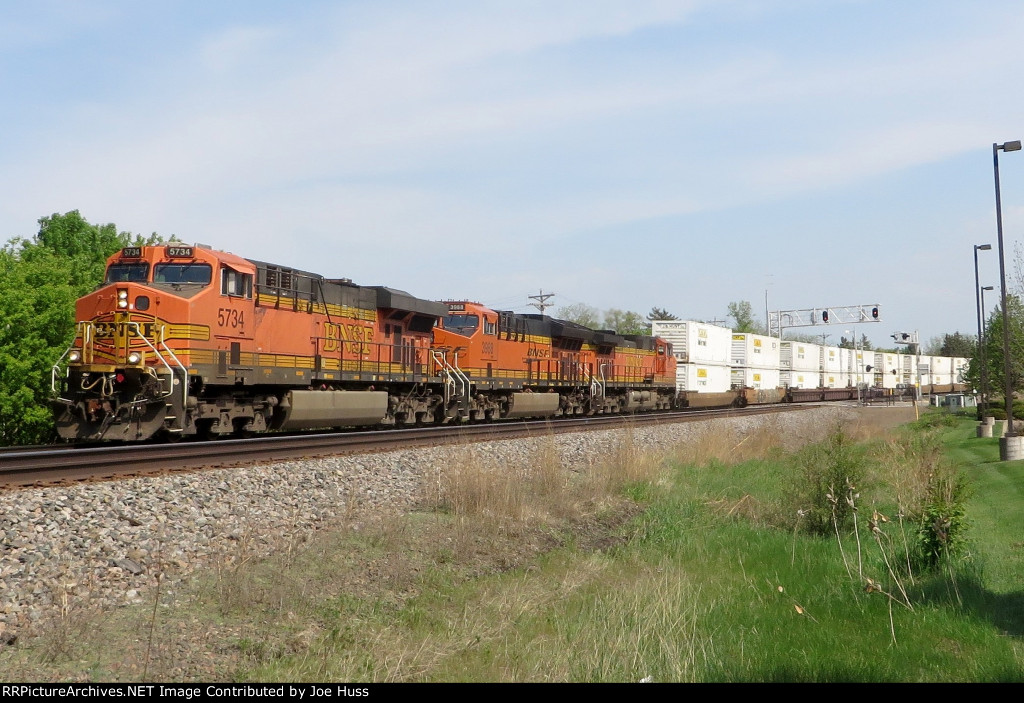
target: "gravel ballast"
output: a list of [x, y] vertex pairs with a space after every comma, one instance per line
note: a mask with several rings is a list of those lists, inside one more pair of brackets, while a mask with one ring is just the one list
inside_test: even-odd
[[[172, 588], [171, 579], [235, 558], [242, 552], [255, 558], [306, 541], [315, 531], [342, 524], [358, 528], [360, 516], [408, 511], [417, 505], [436, 482], [439, 469], [470, 448], [462, 445], [335, 457], [50, 488], [18, 490], [0, 494], [0, 643], [10, 642], [22, 632], [58, 615], [75, 599], [84, 599], [101, 608], [141, 602], [159, 574], [165, 578], [162, 588]], [[562, 434], [530, 440], [508, 440], [472, 445], [472, 452], [511, 467], [537, 456], [539, 442], [554, 442], [566, 470], [581, 471], [612, 452], [623, 436], [623, 429]], [[856, 409], [826, 406], [776, 415], [708, 420], [741, 435], [763, 422], [776, 423], [785, 433], [815, 439]], [[706, 428], [707, 423], [679, 423], [648, 427], [631, 427], [628, 431], [635, 446], [652, 449], [672, 447]]]

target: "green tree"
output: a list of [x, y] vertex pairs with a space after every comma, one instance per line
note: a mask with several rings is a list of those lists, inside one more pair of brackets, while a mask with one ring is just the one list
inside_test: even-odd
[[70, 343], [74, 332], [73, 310], [78, 291], [71, 282], [75, 274], [73, 261], [43, 250], [26, 259], [19, 258], [16, 246], [9, 245], [0, 250], [0, 445], [33, 444], [48, 442], [53, 436], [52, 414], [48, 402], [50, 395], [50, 370]]
[[728, 312], [728, 317], [734, 321], [733, 329], [737, 332], [745, 332], [763, 334], [765, 330], [763, 326], [756, 322], [754, 315], [752, 305], [749, 301], [735, 301], [729, 303], [727, 308]]
[[[992, 396], [1001, 396], [1005, 394], [1005, 381], [1003, 317], [1001, 308], [997, 307], [986, 322], [985, 347], [989, 388]], [[1018, 295], [1011, 294], [1006, 297], [1009, 323], [1010, 379], [1011, 392], [1016, 394], [1024, 389], [1024, 305]], [[976, 380], [975, 365], [972, 361], [969, 382]], [[980, 369], [980, 362], [976, 367]]]
[[646, 317], [647, 321], [670, 321], [679, 320], [680, 318], [664, 309], [656, 307], [653, 307]]
[[947, 334], [943, 335], [943, 340], [939, 350], [938, 356], [966, 358], [972, 358], [977, 352], [977, 337], [973, 335], [956, 332], [953, 335]]
[[600, 326], [600, 312], [598, 309], [583, 303], [577, 303], [557, 308], [555, 312], [555, 317], [559, 319], [571, 322], [593, 329], [598, 329]]
[[[107, 257], [122, 248], [130, 245], [142, 246], [164, 241], [156, 232], [147, 237], [126, 232], [118, 232], [115, 224], [94, 225], [85, 220], [77, 209], [61, 215], [57, 213], [38, 219], [39, 229], [33, 240], [22, 242], [22, 259], [31, 259], [37, 249], [43, 249], [74, 263], [72, 282], [81, 293], [89, 291], [102, 281]], [[172, 235], [170, 241], [176, 240]]]
[[147, 237], [118, 232], [114, 224], [92, 225], [75, 210], [62, 215], [58, 213], [39, 219], [39, 231], [32, 239], [14, 238], [0, 249], [0, 445], [44, 443], [52, 439], [54, 434], [50, 402], [50, 370], [74, 339], [74, 301], [95, 288], [103, 279], [105, 260], [123, 246], [151, 244], [163, 241], [157, 233]]
[[620, 334], [628, 334], [643, 335], [650, 334], [650, 326], [639, 313], [612, 308], [606, 311], [604, 315], [604, 328], [613, 330]]

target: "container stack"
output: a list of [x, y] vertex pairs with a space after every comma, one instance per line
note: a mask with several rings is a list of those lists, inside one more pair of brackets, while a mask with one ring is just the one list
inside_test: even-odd
[[813, 389], [821, 387], [821, 346], [807, 343], [791, 341], [782, 341], [781, 346], [780, 363], [782, 385], [792, 388]]
[[876, 387], [887, 389], [895, 389], [898, 383], [902, 383], [900, 354], [880, 352], [875, 352], [872, 373], [874, 380], [872, 385]]
[[901, 383], [914, 388], [918, 381], [917, 376], [918, 360], [916, 355], [909, 354], [901, 355], [902, 368], [901, 366]]
[[850, 385], [847, 369], [849, 365], [848, 356], [851, 350], [829, 346], [821, 348], [821, 356], [820, 365], [822, 373], [822, 383], [824, 388], [844, 388]]
[[932, 384], [936, 386], [946, 386], [954, 383], [953, 366], [953, 359], [949, 357], [932, 356], [931, 363]]
[[750, 333], [732, 333], [732, 384], [734, 388], [774, 389], [780, 387], [780, 342], [777, 338]]
[[732, 333], [730, 329], [695, 321], [657, 321], [652, 321], [652, 334], [664, 339], [673, 345], [673, 353], [677, 360], [677, 390], [710, 393], [726, 392], [730, 390], [731, 380], [731, 343]]

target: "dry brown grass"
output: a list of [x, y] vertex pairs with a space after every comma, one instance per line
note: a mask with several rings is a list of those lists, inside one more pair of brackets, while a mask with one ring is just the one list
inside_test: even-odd
[[698, 429], [692, 438], [672, 448], [671, 456], [674, 461], [684, 464], [705, 465], [713, 463], [732, 464], [763, 456], [781, 449], [786, 435], [775, 420], [769, 420], [746, 434], [734, 429], [713, 425], [708, 425]]

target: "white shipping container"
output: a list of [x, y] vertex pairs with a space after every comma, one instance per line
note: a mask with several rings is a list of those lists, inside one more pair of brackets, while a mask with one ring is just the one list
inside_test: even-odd
[[733, 386], [740, 388], [771, 389], [780, 387], [780, 371], [776, 368], [772, 369], [748, 367], [737, 367], [733, 366], [731, 375]]
[[854, 361], [853, 356], [855, 352], [851, 349], [843, 348], [839, 348], [840, 366], [840, 371], [844, 373], [849, 374], [853, 366]]
[[905, 354], [901, 355], [902, 369], [902, 373], [907, 374], [916, 375], [917, 367], [917, 355]]
[[814, 389], [820, 387], [821, 377], [820, 372], [816, 371], [807, 371], [783, 369], [780, 373], [781, 382], [783, 386], [802, 389]]
[[[842, 351], [849, 351], [837, 347], [829, 346], [821, 347], [821, 358], [820, 367], [823, 372], [828, 373], [836, 373], [845, 369], [842, 363], [843, 357]], [[834, 386], [826, 386], [829, 387], [836, 387]]]
[[780, 362], [780, 368], [784, 370], [788, 368], [797, 371], [820, 371], [821, 346], [807, 343], [791, 341], [783, 341], [781, 345]]
[[778, 369], [780, 364], [780, 341], [776, 338], [750, 333], [732, 333], [732, 358], [731, 362], [734, 367], [746, 367], [768, 369]]
[[931, 359], [931, 374], [943, 374], [947, 375], [953, 372], [952, 358], [950, 357], [933, 356]]
[[954, 383], [966, 383], [966, 375], [968, 372], [970, 364], [970, 359], [957, 357], [953, 359], [953, 375]]
[[901, 355], [894, 353], [878, 352], [873, 355], [875, 360], [872, 372], [875, 376], [875, 385], [883, 388], [892, 389], [903, 382]]
[[687, 363], [720, 364], [728, 366], [731, 362], [731, 342], [732, 333], [730, 329], [693, 321], [657, 321], [652, 321], [652, 335], [664, 338], [673, 345], [673, 354], [680, 362]]
[[862, 350], [851, 351], [850, 357], [851, 365], [849, 370], [851, 377], [852, 385], [856, 386], [862, 384], [870, 386], [874, 386], [874, 374], [865, 370], [868, 365], [874, 366], [874, 352]]
[[948, 385], [954, 383], [952, 374], [946, 374], [940, 373], [931, 375], [933, 385]]
[[711, 392], [728, 392], [731, 387], [731, 367], [726, 365], [710, 364], [678, 363], [677, 368], [677, 390], [682, 391]]
[[822, 382], [824, 387], [829, 388], [845, 388], [851, 385], [849, 374], [844, 371], [838, 371], [832, 372], [826, 371], [822, 373]]

